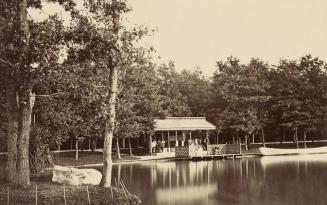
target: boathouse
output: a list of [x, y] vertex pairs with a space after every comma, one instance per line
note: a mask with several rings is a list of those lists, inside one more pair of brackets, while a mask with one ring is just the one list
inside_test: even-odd
[[[177, 157], [183, 157], [208, 156], [232, 154], [240, 154], [240, 144], [211, 144], [210, 142], [215, 141], [217, 143], [218, 139], [216, 139], [216, 126], [206, 120], [205, 117], [168, 117], [164, 119], [155, 119], [155, 134], [152, 139], [151, 147], [153, 152], [160, 154], [161, 153], [173, 155]], [[212, 136], [214, 137], [212, 140]]]
[[216, 126], [206, 120], [205, 117], [168, 117], [164, 119], [155, 119], [155, 135], [153, 140], [156, 142], [162, 142], [163, 152], [174, 152], [176, 147], [185, 146], [191, 141], [196, 140], [203, 145], [208, 144], [209, 140], [210, 131], [216, 130]]

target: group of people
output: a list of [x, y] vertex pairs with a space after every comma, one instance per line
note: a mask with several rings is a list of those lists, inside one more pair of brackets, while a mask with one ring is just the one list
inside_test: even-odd
[[196, 139], [194, 140], [190, 139], [188, 140], [188, 144], [191, 148], [193, 145], [197, 151], [202, 151], [207, 149], [207, 144], [206, 140], [202, 140]]
[[163, 152], [164, 145], [165, 141], [154, 141], [156, 140], [152, 141], [151, 148], [152, 146], [152, 152], [155, 153], [159, 153]]
[[[206, 150], [207, 148], [207, 143], [206, 139], [201, 140], [197, 139], [189, 139], [185, 145], [186, 146], [194, 146], [196, 150], [202, 151], [200, 150]], [[166, 145], [166, 141], [159, 141], [153, 140], [151, 144], [152, 152], [154, 153], [158, 153], [163, 152], [164, 146], [165, 143]]]

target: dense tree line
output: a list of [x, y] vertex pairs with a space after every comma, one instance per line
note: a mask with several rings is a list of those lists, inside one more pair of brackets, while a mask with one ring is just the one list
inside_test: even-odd
[[[217, 126], [219, 130], [229, 140], [239, 137], [244, 139], [253, 136], [264, 143], [266, 137], [271, 141], [285, 141], [285, 137], [289, 140], [296, 142], [298, 147], [299, 136], [303, 140], [310, 136], [311, 139], [323, 139], [326, 128], [327, 112], [327, 89], [326, 85], [327, 81], [326, 64], [317, 58], [308, 55], [296, 60], [281, 60], [279, 64], [275, 66], [271, 66], [258, 59], [252, 59], [249, 64], [245, 65], [241, 64], [237, 58], [228, 58], [226, 62], [218, 62], [216, 71], [211, 82], [211, 87], [212, 91], [209, 97], [208, 111], [208, 116]], [[270, 134], [265, 137], [265, 133]]]

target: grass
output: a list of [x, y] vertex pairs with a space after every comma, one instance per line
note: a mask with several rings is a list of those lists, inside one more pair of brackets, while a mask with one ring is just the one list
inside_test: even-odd
[[[97, 152], [91, 153], [93, 152], [87, 151], [79, 152], [79, 156], [78, 160], [75, 160], [75, 152], [71, 152], [55, 153], [54, 156], [54, 160], [56, 165], [65, 166], [74, 166], [90, 164], [95, 164], [102, 163], [103, 161], [103, 156], [101, 152]], [[122, 159], [120, 161], [115, 154], [112, 156], [113, 162], [130, 161], [134, 161], [140, 159], [136, 156], [132, 156], [125, 154], [121, 154]]]
[[[96, 186], [64, 186], [53, 183], [37, 183], [37, 199], [38, 205], [65, 205], [65, 199], [66, 201], [66, 205], [110, 205], [140, 204], [139, 198], [133, 195], [126, 193], [126, 196], [123, 189], [113, 187], [112, 189], [108, 188], [104, 188]], [[27, 188], [8, 186], [4, 185], [0, 185], [0, 204], [6, 205], [8, 202], [8, 189], [9, 191], [9, 205], [36, 205], [36, 187], [34, 182], [32, 185]], [[88, 198], [87, 187], [89, 192], [90, 204]], [[65, 198], [64, 195], [64, 188], [65, 190]]]

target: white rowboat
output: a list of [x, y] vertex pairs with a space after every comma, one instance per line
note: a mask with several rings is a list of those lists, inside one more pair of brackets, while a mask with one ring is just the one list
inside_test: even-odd
[[265, 156], [284, 155], [288, 155], [307, 154], [316, 154], [327, 153], [327, 146], [323, 146], [325, 147], [309, 148], [290, 149], [271, 148], [265, 147], [260, 147], [259, 150], [261, 155]]

